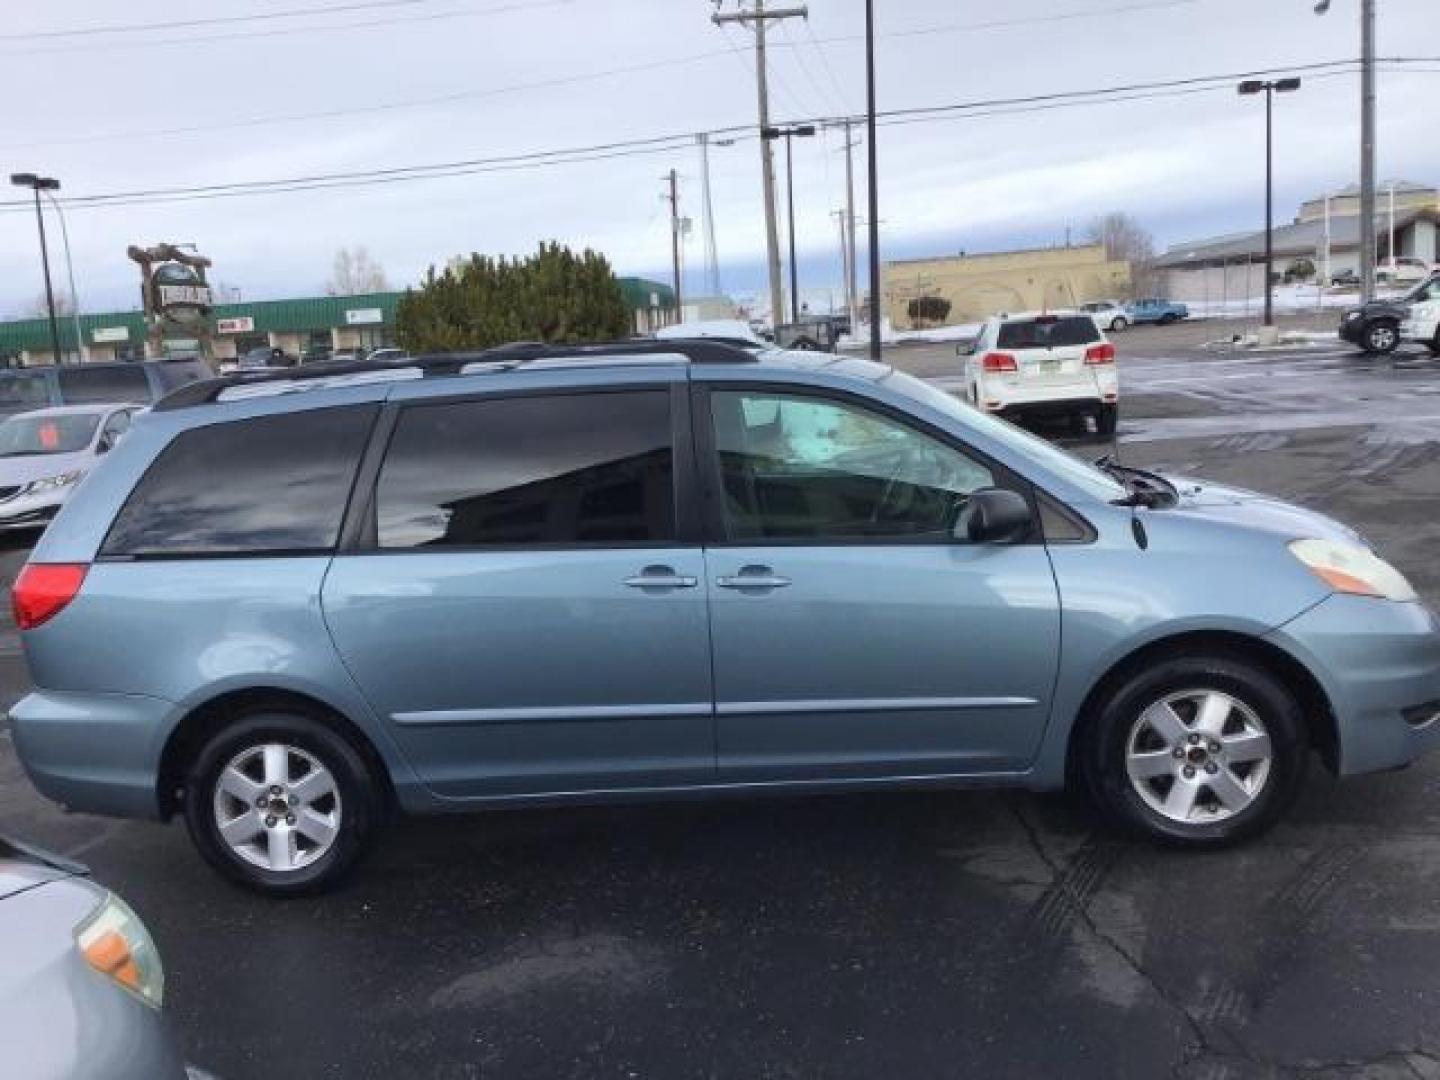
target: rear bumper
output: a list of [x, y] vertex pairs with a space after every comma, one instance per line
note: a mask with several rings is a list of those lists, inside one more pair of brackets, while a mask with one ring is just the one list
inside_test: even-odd
[[985, 410], [1005, 416], [1053, 416], [1098, 413], [1103, 405], [1114, 405], [1118, 403], [1114, 400], [1107, 401], [1096, 395], [1039, 400], [1005, 402], [1000, 408]]
[[35, 788], [48, 798], [75, 810], [116, 816], [158, 819], [160, 815], [157, 786], [160, 755], [174, 706], [165, 700], [133, 695], [36, 690], [20, 701], [10, 710], [10, 723], [18, 755]]
[[1337, 725], [1339, 773], [1350, 775], [1400, 767], [1440, 745], [1440, 621], [1420, 603], [1401, 603], [1335, 594], [1270, 634], [1269, 638], [1302, 661], [1319, 680], [1330, 701]]

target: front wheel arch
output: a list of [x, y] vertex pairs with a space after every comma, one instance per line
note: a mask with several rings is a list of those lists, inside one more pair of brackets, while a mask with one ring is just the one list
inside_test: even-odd
[[161, 753], [156, 792], [161, 819], [168, 821], [182, 806], [184, 779], [201, 748], [233, 718], [262, 709], [299, 713], [326, 725], [352, 745], [366, 763], [385, 811], [391, 814], [398, 806], [390, 772], [383, 757], [361, 728], [331, 706], [311, 696], [294, 691], [268, 687], [255, 687], [223, 693], [194, 707], [174, 726]]
[[1340, 755], [1338, 724], [1328, 696], [1314, 675], [1290, 653], [1260, 638], [1229, 631], [1196, 631], [1174, 635], [1145, 644], [1116, 662], [1092, 686], [1080, 708], [1068, 736], [1066, 751], [1066, 786], [1071, 790], [1080, 790], [1080, 756], [1090, 727], [1097, 721], [1102, 705], [1117, 688], [1141, 669], [1178, 656], [1195, 655], [1217, 655], [1260, 666], [1286, 686], [1298, 701], [1306, 722], [1311, 746], [1317, 749], [1325, 766], [1333, 774], [1338, 774]]

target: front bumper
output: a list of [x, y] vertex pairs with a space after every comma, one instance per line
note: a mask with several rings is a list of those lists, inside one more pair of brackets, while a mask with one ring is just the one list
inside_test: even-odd
[[0, 503], [0, 530], [30, 529], [43, 527], [56, 516], [68, 495], [70, 488], [63, 488], [40, 495], [19, 495]]
[[12, 707], [9, 716], [17, 755], [39, 793], [73, 810], [124, 817], [157, 819], [161, 816], [157, 788], [160, 757], [174, 707], [168, 701], [136, 695], [36, 690]]
[[1301, 661], [1318, 680], [1330, 701], [1336, 723], [1339, 774], [1352, 775], [1405, 766], [1428, 750], [1440, 746], [1440, 622], [1422, 603], [1403, 603], [1346, 595], [1333, 595], [1271, 633], [1268, 638]]

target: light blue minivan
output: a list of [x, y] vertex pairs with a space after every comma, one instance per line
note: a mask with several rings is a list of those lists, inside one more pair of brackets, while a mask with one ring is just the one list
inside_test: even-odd
[[1343, 524], [1259, 495], [1079, 459], [887, 366], [815, 353], [754, 352], [711, 340], [578, 347], [515, 346], [475, 355], [237, 375], [179, 390], [157, 406], [83, 483], [42, 539], [12, 593], [35, 688], [11, 713], [17, 750], [40, 791], [77, 810], [160, 819], [182, 812], [200, 852], [228, 877], [271, 895], [317, 890], [350, 869], [389, 813], [729, 794], [965, 785], [1082, 786], [1117, 822], [1159, 839], [1201, 848], [1252, 836], [1277, 819], [1299, 787], [1312, 750], [1339, 775], [1401, 767], [1440, 740], [1440, 627], [1404, 579]]

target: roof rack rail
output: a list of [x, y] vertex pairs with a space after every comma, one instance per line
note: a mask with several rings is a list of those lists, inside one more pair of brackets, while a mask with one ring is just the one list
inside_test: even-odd
[[514, 370], [534, 361], [556, 360], [604, 362], [608, 358], [640, 355], [683, 356], [688, 362], [725, 364], [755, 362], [756, 354], [733, 344], [712, 339], [697, 338], [664, 340], [646, 339], [589, 344], [565, 345], [518, 341], [471, 352], [432, 354], [377, 361], [324, 361], [289, 369], [237, 372], [177, 388], [154, 405], [152, 411], [171, 411], [215, 402], [229, 389], [275, 384], [300, 389], [307, 383], [365, 375], [393, 373], [398, 377], [427, 377], [469, 374], [465, 369], [489, 364], [497, 371]]

